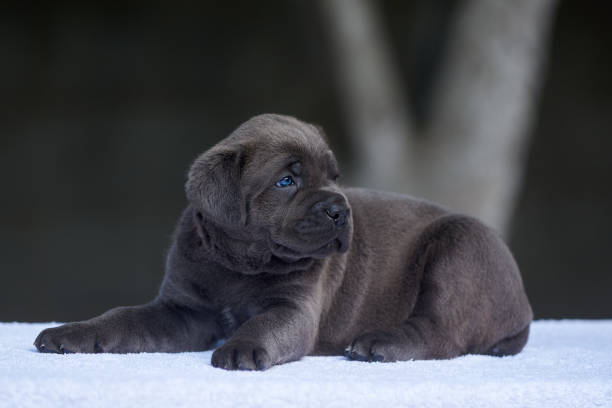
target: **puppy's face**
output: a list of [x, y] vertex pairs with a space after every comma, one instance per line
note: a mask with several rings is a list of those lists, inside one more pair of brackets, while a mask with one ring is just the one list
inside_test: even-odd
[[313, 126], [290, 117], [278, 115], [261, 115], [251, 119], [242, 125], [227, 138], [199, 157], [192, 166], [186, 188], [188, 198], [195, 209], [211, 222], [232, 234], [248, 237], [259, 250], [285, 262], [295, 262], [306, 259], [320, 259], [338, 251], [342, 252], [348, 249], [352, 231], [352, 220], [349, 204], [336, 182], [339, 175], [337, 163], [320, 130]]

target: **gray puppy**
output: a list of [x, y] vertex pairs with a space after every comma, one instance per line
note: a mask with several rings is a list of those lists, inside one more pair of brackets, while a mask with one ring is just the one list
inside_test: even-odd
[[472, 353], [500, 356], [518, 353], [526, 343], [532, 314], [517, 267], [507, 247], [494, 232], [473, 218], [452, 213], [434, 204], [402, 195], [359, 189], [345, 189], [337, 186], [338, 166], [320, 129], [288, 116], [265, 114], [250, 119], [229, 136], [196, 159], [189, 172], [186, 191], [189, 204], [181, 216], [169, 252], [164, 280], [156, 299], [146, 305], [115, 308], [95, 318], [41, 331], [34, 344], [40, 352], [81, 353], [181, 352], [211, 349], [221, 339], [228, 340], [213, 352], [212, 365], [227, 369], [261, 370], [309, 355], [344, 355], [353, 360], [386, 362], [415, 359], [442, 359]]

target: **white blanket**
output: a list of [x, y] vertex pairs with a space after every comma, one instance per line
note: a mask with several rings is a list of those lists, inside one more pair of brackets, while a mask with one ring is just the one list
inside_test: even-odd
[[210, 364], [211, 352], [170, 354], [92, 355], [59, 355], [38, 353], [31, 344], [38, 332], [51, 324], [0, 323], [0, 407], [141, 407], [178, 407], [185, 406], [218, 408], [225, 407], [369, 407], [382, 408], [399, 406], [438, 407], [612, 407], [612, 320], [600, 321], [538, 321], [533, 324], [529, 342], [524, 351], [517, 356], [501, 358], [471, 355], [444, 361], [416, 361], [393, 363], [367, 363], [348, 361], [342, 357], [307, 357], [297, 362], [274, 367], [264, 372], [232, 372], [213, 368]]

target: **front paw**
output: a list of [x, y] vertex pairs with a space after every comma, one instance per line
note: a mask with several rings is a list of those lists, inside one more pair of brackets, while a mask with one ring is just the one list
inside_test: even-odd
[[104, 352], [100, 339], [97, 338], [95, 330], [84, 323], [70, 323], [61, 326], [43, 330], [36, 338], [34, 345], [40, 352], [65, 354], [66, 353], [97, 353]]
[[272, 361], [267, 351], [262, 347], [252, 343], [246, 342], [231, 342], [231, 341], [216, 349], [212, 356], [211, 362], [214, 367], [230, 370], [265, 370], [272, 366]]

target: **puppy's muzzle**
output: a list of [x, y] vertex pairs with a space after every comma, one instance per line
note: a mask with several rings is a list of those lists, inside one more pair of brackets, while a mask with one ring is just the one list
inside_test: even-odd
[[338, 194], [329, 194], [323, 199], [316, 202], [311, 207], [306, 216], [295, 224], [295, 230], [302, 235], [324, 235], [333, 234], [345, 228], [350, 214], [350, 210], [344, 197]]

